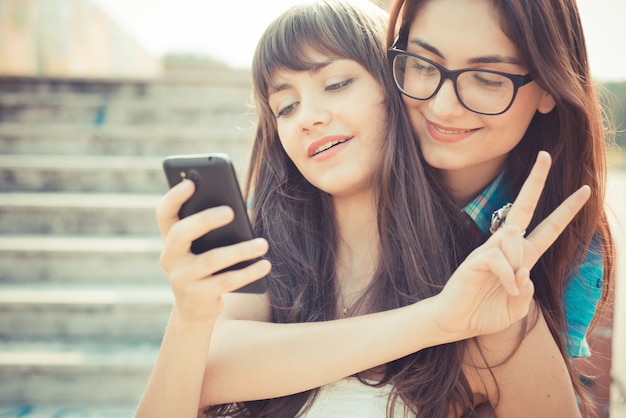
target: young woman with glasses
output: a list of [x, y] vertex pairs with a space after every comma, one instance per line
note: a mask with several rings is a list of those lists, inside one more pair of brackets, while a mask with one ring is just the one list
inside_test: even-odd
[[[177, 211], [194, 190], [187, 181], [167, 192], [156, 214], [165, 241], [161, 261], [177, 296], [160, 355], [136, 416], [195, 416], [198, 405], [223, 404], [210, 409], [209, 415], [261, 417], [332, 416], [375, 417], [445, 417], [469, 414], [481, 400], [475, 397], [483, 387], [471, 387], [462, 362], [472, 360], [480, 368], [480, 355], [466, 339], [474, 337], [489, 350], [510, 353], [526, 323], [527, 310], [536, 315], [528, 271], [588, 198], [589, 189], [583, 186], [524, 238], [521, 232], [529, 223], [551, 161], [546, 153], [539, 154], [535, 167], [506, 218], [506, 224], [455, 268], [468, 251], [463, 228], [433, 179], [428, 178], [387, 63], [384, 42], [387, 15], [373, 5], [340, 0], [318, 0], [289, 9], [271, 25], [260, 40], [253, 63], [254, 94], [259, 116], [249, 171], [248, 195], [252, 195], [252, 218], [255, 232], [270, 244], [257, 240], [194, 255], [189, 253], [190, 242], [199, 235], [229, 221], [228, 211], [212, 210], [180, 220]], [[574, 417], [578, 408], [563, 358], [557, 357], [543, 368], [555, 403], [533, 398], [538, 403], [525, 411]], [[240, 284], [267, 274], [268, 264], [257, 264], [238, 272], [214, 274], [229, 264], [259, 256], [266, 251], [273, 268], [268, 274], [269, 292], [263, 295], [225, 294], [235, 280]], [[522, 345], [538, 336], [532, 329]]]
[[[561, 353], [574, 357], [590, 356], [586, 336], [599, 301], [607, 300], [614, 268], [614, 248], [604, 208], [606, 174], [605, 141], [601, 109], [590, 74], [584, 37], [575, 0], [395, 0], [392, 6], [388, 42], [393, 44], [388, 52], [396, 85], [403, 95], [405, 106], [426, 162], [434, 168], [479, 241], [489, 236], [489, 214], [511, 201], [517, 192], [538, 150], [547, 150], [554, 158], [554, 165], [536, 212], [538, 221], [553, 209], [561, 199], [582, 184], [590, 184], [593, 196], [578, 217], [532, 271], [537, 301]], [[573, 380], [579, 380], [571, 369]], [[537, 350], [538, 361], [543, 354]]]

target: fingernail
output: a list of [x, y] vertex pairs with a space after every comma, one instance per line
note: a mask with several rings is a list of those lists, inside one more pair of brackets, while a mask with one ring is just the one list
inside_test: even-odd
[[215, 212], [214, 213], [217, 218], [221, 219], [225, 219], [230, 217], [232, 213], [232, 210], [227, 206], [220, 206], [214, 208]]
[[256, 272], [264, 274], [266, 274], [271, 267], [271, 265], [269, 261], [264, 259], [256, 263], [255, 268]]
[[180, 182], [179, 189], [181, 192], [181, 193], [188, 190], [192, 187], [193, 182], [192, 181], [187, 179], [184, 179]]
[[255, 249], [260, 250], [266, 250], [268, 246], [268, 245], [266, 240], [262, 238], [257, 238], [253, 240], [254, 246]]

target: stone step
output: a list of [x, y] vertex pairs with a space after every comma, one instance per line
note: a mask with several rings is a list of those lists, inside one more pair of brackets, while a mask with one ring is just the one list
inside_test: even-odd
[[121, 234], [158, 235], [159, 233], [155, 217], [155, 209], [163, 195], [103, 194], [49, 193], [0, 193], [0, 234], [16, 234], [107, 235]]
[[155, 126], [111, 126], [95, 127], [89, 120], [82, 125], [57, 123], [51, 124], [14, 124], [0, 123], [0, 154], [47, 155], [96, 155], [100, 156], [115, 155], [164, 156], [174, 154], [213, 152], [226, 152], [241, 167], [245, 164], [253, 136], [253, 122], [246, 116], [227, 118], [209, 127], [185, 126], [177, 127]]
[[214, 87], [186, 95], [161, 98], [157, 97], [133, 97], [109, 98], [97, 95], [75, 94], [28, 94], [8, 93], [0, 96], [0, 122], [5, 123], [25, 124], [32, 123], [70, 123], [102, 125], [135, 125], [186, 126], [191, 125], [209, 127], [229, 121], [233, 121], [250, 112], [250, 88], [226, 87]]
[[145, 387], [158, 352], [159, 342], [135, 341], [98, 341], [76, 340], [65, 341], [4, 339], [0, 343], [0, 416], [5, 417], [131, 417]]
[[0, 417], [9, 418], [82, 418], [126, 418], [133, 417], [137, 406], [137, 402], [115, 402], [113, 406], [110, 402], [104, 402], [104, 405], [95, 405], [80, 401], [63, 403], [56, 400], [49, 402], [17, 402], [13, 400], [5, 402], [0, 402]]
[[202, 77], [167, 77], [157, 80], [77, 80], [0, 77], [0, 417], [131, 417], [156, 359], [160, 341], [174, 298], [158, 259], [162, 247], [153, 210], [167, 187], [161, 164], [166, 155], [225, 151], [231, 156], [241, 180], [254, 132], [253, 118], [246, 107], [250, 93], [248, 72], [224, 72]]
[[[0, 155], [0, 193], [7, 192], [55, 192], [84, 193], [163, 194], [169, 189], [162, 167], [163, 157], [149, 156], [47, 155], [6, 155]], [[239, 179], [243, 178], [240, 163], [234, 166]]]
[[158, 78], [139, 78], [135, 79], [125, 78], [86, 78], [7, 76], [0, 76], [0, 94], [69, 94], [92, 95], [111, 98], [149, 98], [153, 97], [157, 98], [180, 97], [210, 91], [216, 87], [232, 87], [249, 88], [251, 81], [250, 71], [246, 70], [235, 70], [226, 68], [210, 70], [203, 73], [189, 74], [166, 74]]
[[[238, 107], [242, 102], [246, 102], [251, 99], [252, 87], [250, 83], [233, 84], [229, 83], [219, 84], [220, 83], [204, 84], [191, 82], [187, 84], [168, 84], [161, 80], [146, 84], [148, 90], [125, 94], [112, 94], [115, 92], [107, 92], [83, 90], [76, 91], [59, 89], [49, 89], [28, 91], [11, 89], [2, 92], [0, 83], [0, 102], [9, 105], [48, 103], [64, 103], [71, 106], [88, 106], [95, 105], [105, 102], [109, 104], [135, 104], [144, 107], [162, 108], [170, 106], [211, 105], [218, 109], [224, 108], [231, 103], [236, 103]], [[0, 74], [0, 80], [4, 78]]]
[[158, 285], [167, 285], [167, 280], [158, 260], [162, 245], [160, 238], [155, 236], [142, 237], [138, 236], [63, 236], [41, 235], [0, 235], [0, 283], [19, 285], [35, 285], [61, 283], [68, 286], [74, 285], [79, 286], [100, 284], [105, 287], [125, 284], [153, 286]]
[[75, 284], [69, 285], [54, 284], [50, 285], [0, 285], [0, 338], [9, 339], [47, 339], [62, 340], [76, 338], [88, 338], [108, 340], [125, 339], [141, 339], [158, 341], [162, 334], [173, 300], [172, 292], [167, 283], [160, 285], [144, 286], [104, 285], [80, 286]]
[[63, 191], [70, 192], [91, 193], [106, 192], [158, 194], [163, 193], [168, 189], [161, 166], [163, 158], [153, 157], [121, 156], [86, 156], [32, 155], [0, 155], [0, 192], [14, 192], [18, 191], [31, 192], [54, 192]]
[[150, 79], [105, 79], [49, 77], [9, 76], [0, 76], [0, 92], [3, 94], [17, 93], [22, 94], [62, 94], [69, 93], [92, 94], [106, 96], [118, 95], [119, 96], [145, 96], [154, 80]]

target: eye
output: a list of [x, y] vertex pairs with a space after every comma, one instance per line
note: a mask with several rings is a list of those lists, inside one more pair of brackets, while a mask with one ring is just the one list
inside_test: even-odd
[[495, 74], [484, 72], [473, 72], [473, 77], [476, 84], [483, 88], [494, 90], [495, 89], [500, 89], [506, 86], [507, 79], [502, 76]]
[[289, 116], [296, 108], [299, 102], [295, 102], [293, 103], [281, 108], [277, 113], [276, 118], [278, 118], [282, 116]]
[[345, 88], [351, 84], [352, 82], [353, 84], [354, 79], [349, 79], [336, 83], [331, 84], [327, 86], [326, 86], [325, 90], [328, 91], [337, 91]]
[[437, 68], [428, 62], [416, 59], [412, 59], [408, 62], [410, 62], [410, 67], [416, 71], [421, 75], [432, 75], [438, 73]]

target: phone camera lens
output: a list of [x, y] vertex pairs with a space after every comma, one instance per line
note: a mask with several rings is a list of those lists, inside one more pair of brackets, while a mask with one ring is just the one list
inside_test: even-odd
[[193, 181], [196, 185], [199, 184], [200, 180], [200, 175], [197, 171], [193, 170], [190, 170], [188, 173], [187, 178]]

